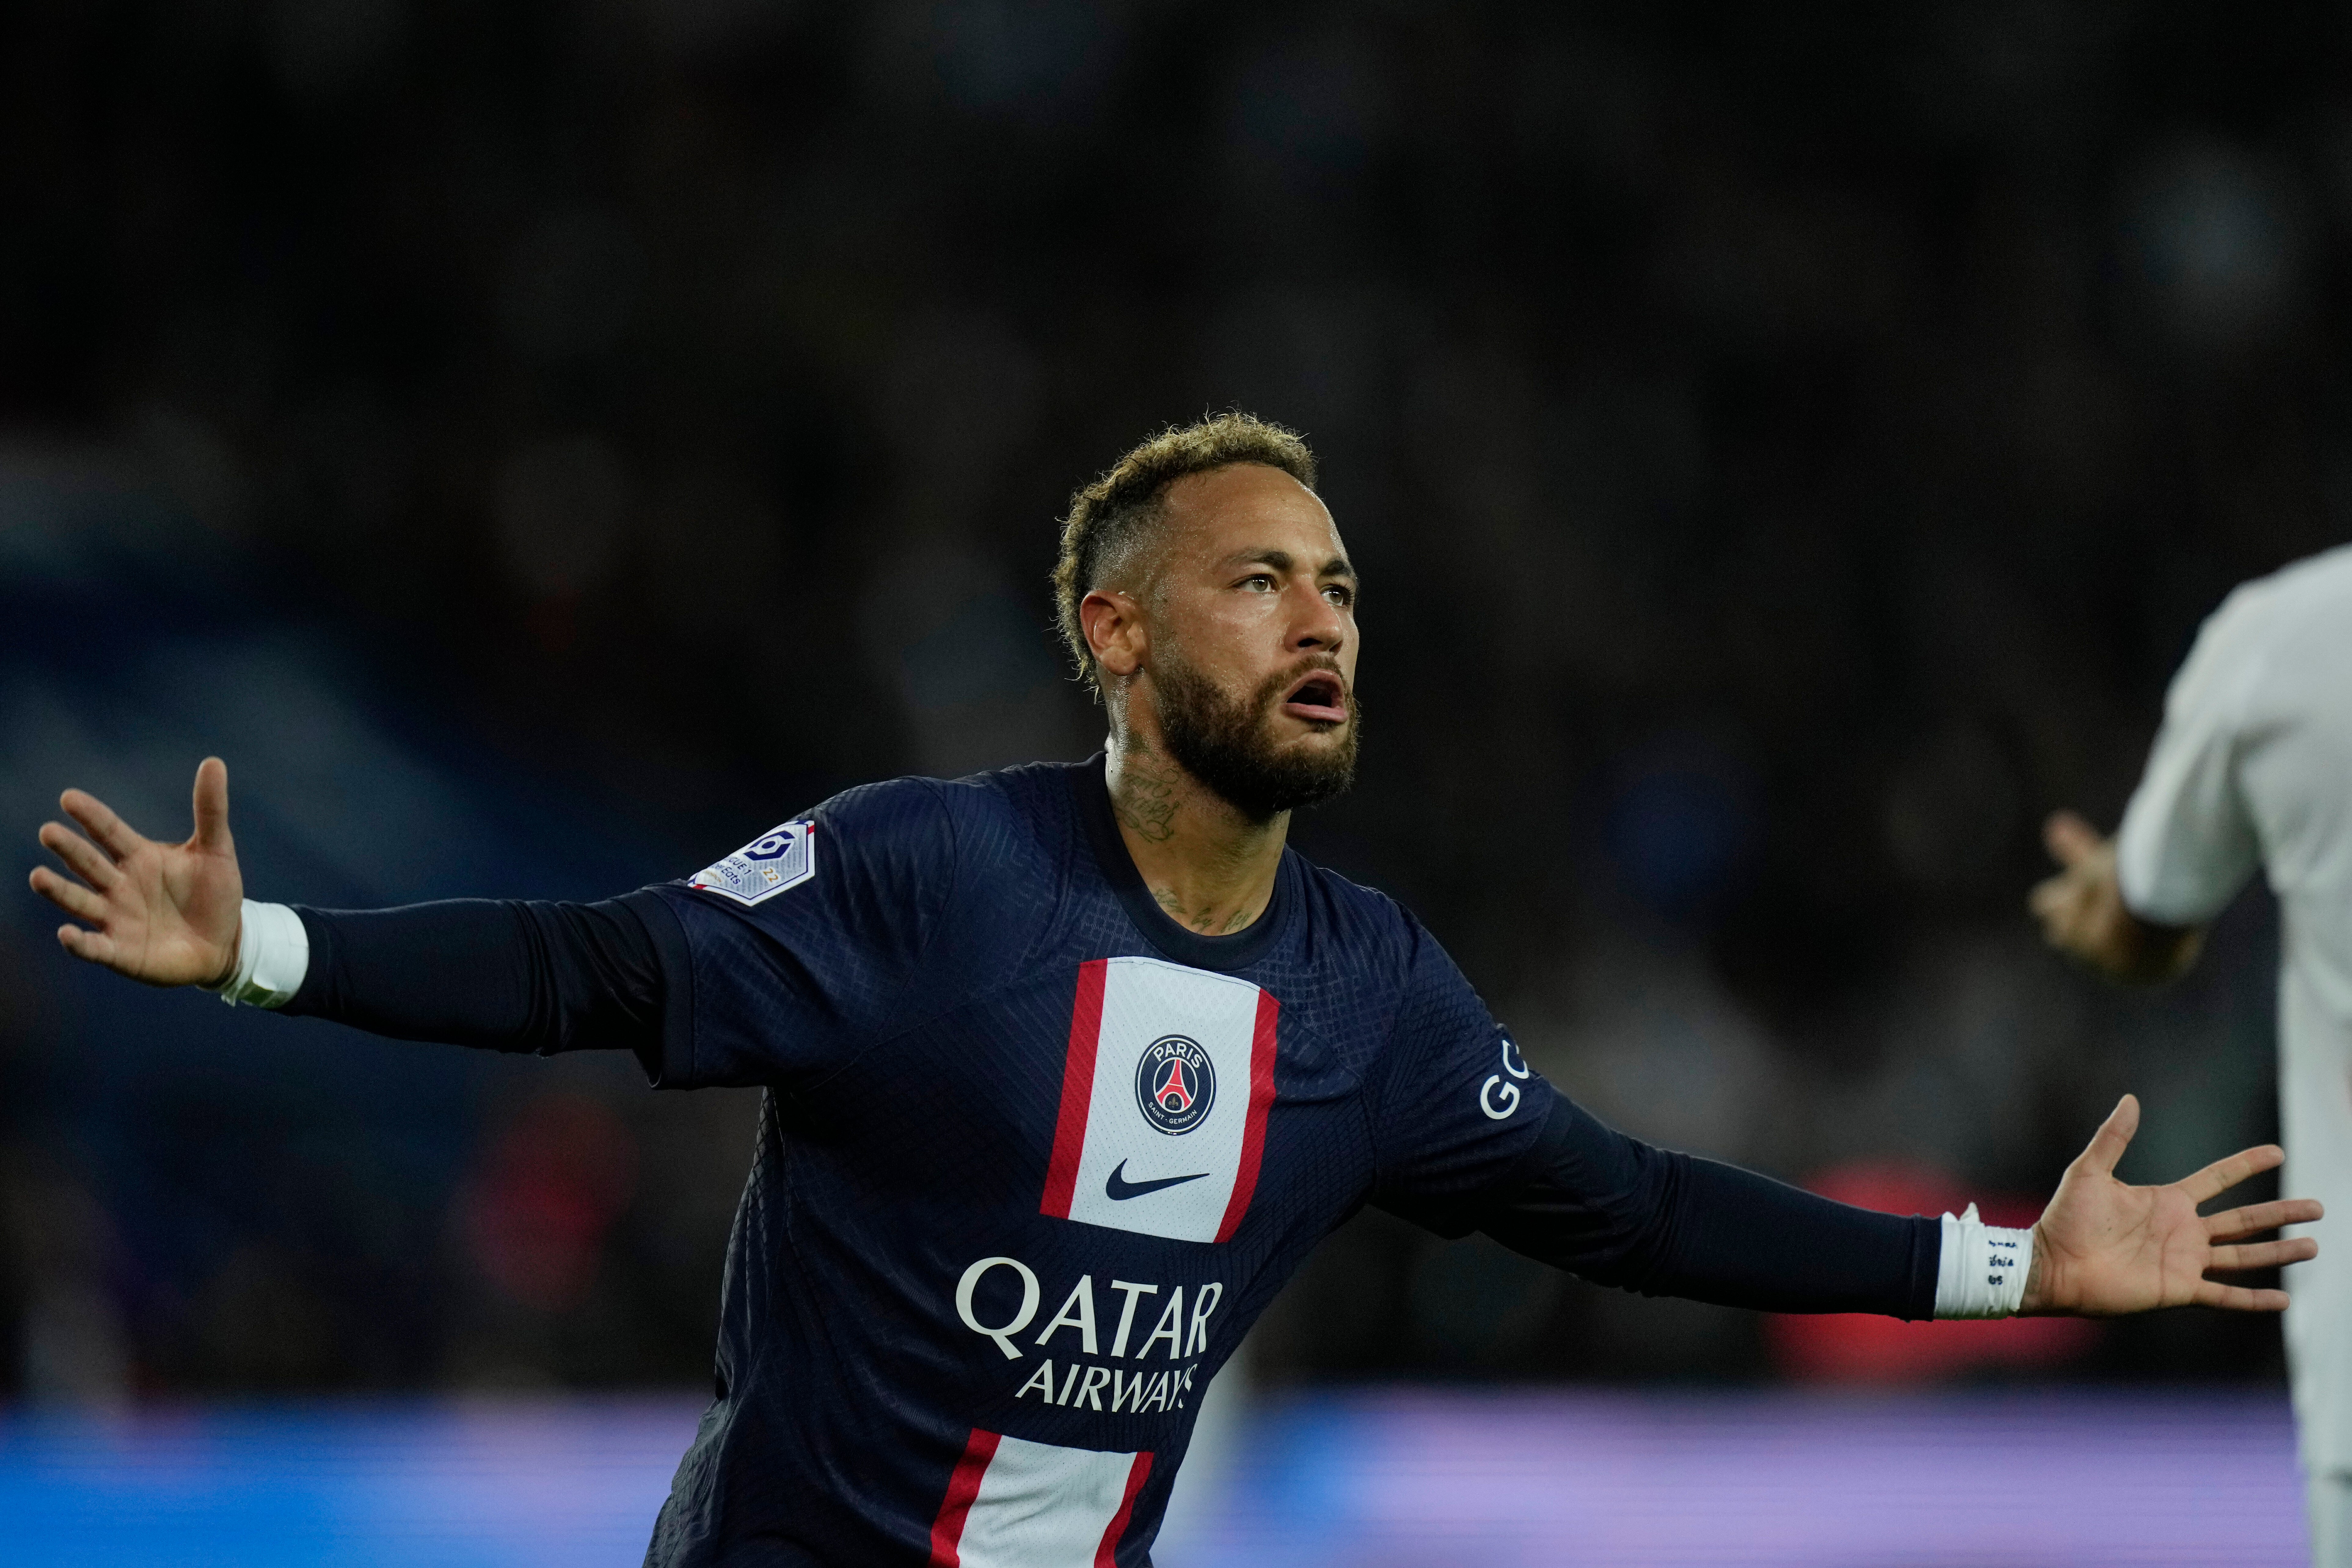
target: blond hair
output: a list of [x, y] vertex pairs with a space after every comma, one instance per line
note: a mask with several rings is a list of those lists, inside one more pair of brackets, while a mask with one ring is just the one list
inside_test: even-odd
[[1166, 491], [1178, 479], [1236, 464], [1254, 463], [1277, 468], [1313, 490], [1318, 473], [1314, 456], [1297, 433], [1243, 412], [1232, 411], [1160, 431], [1128, 451], [1097, 479], [1076, 492], [1063, 523], [1060, 552], [1053, 574], [1060, 629], [1082, 676], [1100, 695], [1101, 676], [1078, 616], [1079, 604], [1114, 571], [1124, 572], [1164, 515]]

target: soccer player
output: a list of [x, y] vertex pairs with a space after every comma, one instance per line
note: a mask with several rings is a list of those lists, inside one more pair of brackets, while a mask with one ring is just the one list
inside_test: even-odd
[[1434, 940], [1405, 910], [1286, 849], [1290, 813], [1346, 788], [1357, 759], [1358, 584], [1302, 442], [1278, 427], [1231, 415], [1149, 439], [1074, 498], [1056, 574], [1063, 632], [1108, 712], [1108, 749], [1088, 762], [854, 788], [688, 878], [593, 904], [457, 901], [363, 913], [296, 910], [243, 900], [219, 760], [197, 769], [194, 837], [156, 844], [79, 791], [40, 837], [75, 876], [37, 869], [33, 884], [75, 919], [58, 933], [69, 952], [154, 984], [203, 984], [230, 998], [399, 1036], [520, 1051], [629, 1048], [658, 1086], [760, 1085], [766, 1091], [758, 1147], [729, 1252], [713, 1397], [655, 1527], [648, 1563], [1075, 1568], [1143, 1566], [1207, 1382], [1318, 1239], [1369, 1203], [1453, 1237], [1480, 1229], [1524, 1253], [1623, 1289], [1780, 1310], [1935, 1315], [2128, 1311], [2182, 1303], [2273, 1311], [2284, 1297], [2206, 1278], [2313, 1256], [2314, 1242], [2243, 1239], [2320, 1210], [2291, 1199], [2200, 1218], [2196, 1206], [2281, 1157], [2250, 1149], [2166, 1187], [2126, 1187], [2110, 1173], [2136, 1125], [2136, 1102], [2121, 1101], [2031, 1232], [1868, 1212], [1615, 1134], [1540, 1080]]
[[[2158, 984], [2193, 963], [2203, 931], [2262, 867], [2282, 904], [2284, 937], [2279, 997], [2280, 1095], [2288, 1179], [2301, 1192], [2352, 1200], [2352, 545], [2326, 552], [2238, 588], [2206, 623], [2168, 693], [2163, 723], [2116, 837], [2107, 840], [2073, 812], [2053, 816], [2044, 837], [2063, 870], [2034, 889], [2031, 904], [2053, 944], [2116, 980]], [[2315, 1561], [2323, 1568], [2352, 1568], [2352, 1269], [2337, 1257], [2294, 1270], [2285, 1327]]]

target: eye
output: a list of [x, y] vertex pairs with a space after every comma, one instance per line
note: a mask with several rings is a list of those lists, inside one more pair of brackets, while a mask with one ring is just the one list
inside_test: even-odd
[[1343, 608], [1352, 606], [1356, 596], [1353, 588], [1344, 584], [1327, 584], [1323, 591], [1327, 599], [1335, 605]]
[[1271, 574], [1261, 573], [1252, 574], [1242, 581], [1240, 586], [1259, 591], [1272, 592], [1278, 588], [1278, 584]]

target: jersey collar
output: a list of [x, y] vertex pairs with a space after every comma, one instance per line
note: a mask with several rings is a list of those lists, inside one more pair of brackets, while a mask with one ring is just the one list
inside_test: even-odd
[[1235, 933], [1213, 937], [1191, 931], [1171, 919], [1150, 895], [1118, 833], [1106, 784], [1106, 753], [1099, 752], [1069, 771], [1077, 815], [1105, 879], [1140, 933], [1166, 957], [1185, 966], [1228, 973], [1243, 970], [1258, 962], [1282, 932], [1297, 899], [1295, 853], [1286, 847], [1267, 907], [1251, 925]]

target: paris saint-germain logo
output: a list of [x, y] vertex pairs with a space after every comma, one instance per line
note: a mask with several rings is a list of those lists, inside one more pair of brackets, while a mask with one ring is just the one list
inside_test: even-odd
[[1197, 1042], [1181, 1035], [1170, 1035], [1154, 1041], [1142, 1054], [1136, 1071], [1135, 1090], [1138, 1105], [1146, 1121], [1158, 1131], [1173, 1136], [1187, 1133], [1201, 1124], [1211, 1110], [1215, 1093], [1214, 1066], [1209, 1053]]

